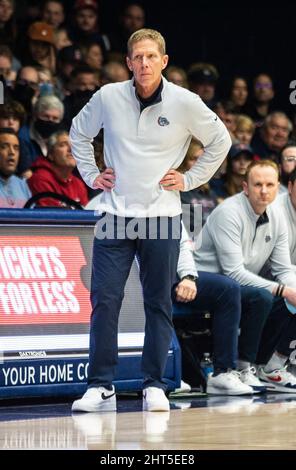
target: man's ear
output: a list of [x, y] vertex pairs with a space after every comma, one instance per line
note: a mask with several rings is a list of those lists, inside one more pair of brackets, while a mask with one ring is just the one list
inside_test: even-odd
[[242, 185], [244, 193], [248, 196], [249, 194], [248, 189], [248, 185], [246, 181], [243, 181]]
[[126, 59], [126, 63], [129, 70], [133, 72], [132, 62], [131, 61], [129, 57], [127, 55]]
[[162, 58], [162, 70], [164, 70], [167, 66], [169, 58], [169, 57], [166, 53]]

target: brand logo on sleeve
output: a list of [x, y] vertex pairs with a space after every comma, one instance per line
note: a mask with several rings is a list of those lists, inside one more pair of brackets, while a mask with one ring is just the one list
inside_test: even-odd
[[161, 126], [168, 126], [170, 124], [167, 118], [165, 117], [160, 116], [158, 119], [158, 124]]

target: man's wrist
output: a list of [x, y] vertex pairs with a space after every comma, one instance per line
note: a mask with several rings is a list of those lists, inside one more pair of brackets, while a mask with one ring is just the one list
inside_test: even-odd
[[196, 282], [198, 279], [198, 277], [194, 275], [190, 274], [186, 274], [188, 275], [183, 276], [181, 280], [182, 282], [185, 279], [192, 280], [190, 281]]

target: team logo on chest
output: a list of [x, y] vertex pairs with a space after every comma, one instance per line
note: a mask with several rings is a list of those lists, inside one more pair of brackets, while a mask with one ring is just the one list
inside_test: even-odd
[[158, 119], [158, 124], [161, 126], [168, 126], [170, 124], [167, 118], [162, 116], [161, 115]]

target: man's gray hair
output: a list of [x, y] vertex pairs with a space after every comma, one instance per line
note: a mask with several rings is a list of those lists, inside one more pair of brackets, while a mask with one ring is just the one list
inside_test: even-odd
[[265, 128], [269, 126], [275, 117], [276, 118], [283, 118], [287, 120], [288, 128], [289, 132], [291, 132], [293, 128], [293, 127], [292, 123], [288, 117], [284, 112], [278, 111], [274, 111], [267, 115], [264, 121], [263, 127]]
[[48, 154], [50, 154], [57, 143], [58, 139], [61, 135], [65, 135], [69, 136], [69, 133], [65, 130], [61, 130], [52, 134], [48, 139], [47, 144]]
[[132, 53], [132, 49], [134, 44], [140, 41], [148, 39], [154, 41], [157, 45], [161, 55], [165, 55], [166, 53], [166, 45], [164, 37], [158, 31], [151, 29], [145, 28], [141, 28], [143, 29], [138, 30], [131, 35], [127, 43], [128, 55], [131, 59]]
[[44, 96], [39, 98], [36, 103], [34, 107], [34, 116], [38, 115], [39, 114], [53, 109], [57, 109], [60, 113], [60, 120], [62, 120], [64, 115], [64, 106], [60, 99], [53, 95], [49, 95], [51, 96]]

